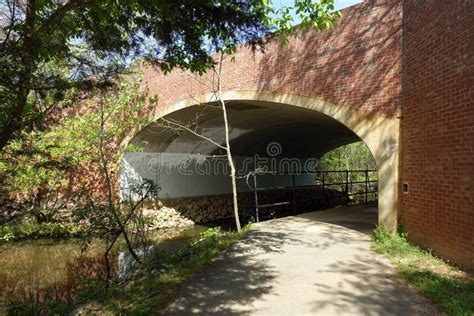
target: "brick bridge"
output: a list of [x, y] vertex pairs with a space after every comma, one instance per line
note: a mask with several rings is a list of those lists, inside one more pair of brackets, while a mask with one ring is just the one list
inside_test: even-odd
[[[473, 268], [474, 240], [474, 174], [473, 31], [473, 2], [457, 0], [447, 5], [441, 1], [417, 1], [374, 0], [362, 3], [343, 10], [343, 17], [333, 30], [319, 33], [311, 30], [302, 31], [283, 48], [277, 41], [268, 44], [264, 53], [256, 52], [245, 46], [223, 61], [221, 80], [231, 125], [231, 145], [235, 156], [267, 155], [267, 143], [279, 143], [281, 156], [301, 159], [318, 158], [333, 148], [362, 139], [371, 151], [376, 162], [379, 176], [379, 223], [394, 231], [398, 222], [403, 223], [414, 241], [466, 267]], [[211, 74], [196, 78], [182, 71], [175, 71], [165, 76], [153, 68], [145, 70], [144, 78], [150, 93], [159, 95], [155, 119], [163, 117], [181, 121], [194, 121], [218, 143], [223, 144], [222, 113], [214, 105]], [[153, 123], [136, 134], [132, 142], [144, 148], [144, 153], [175, 153], [209, 155], [219, 154], [219, 147], [188, 133], [171, 132], [158, 123]], [[186, 192], [196, 191], [203, 184], [195, 183]], [[166, 180], [182, 188], [177, 177]]]

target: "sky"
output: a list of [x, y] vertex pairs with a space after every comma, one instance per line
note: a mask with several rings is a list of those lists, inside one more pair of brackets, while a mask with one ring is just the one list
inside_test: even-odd
[[[353, 5], [359, 3], [363, 2], [365, 0], [335, 0], [334, 4], [335, 6], [335, 10], [340, 10]], [[291, 7], [294, 3], [294, 0], [273, 0], [272, 2], [272, 6], [277, 9], [283, 6]], [[293, 24], [295, 25], [301, 22], [297, 16], [296, 18], [294, 12], [293, 12], [289, 14], [292, 14], [294, 18]]]
[[[347, 7], [358, 3], [363, 2], [363, 0], [335, 0], [335, 9], [338, 10], [342, 9]], [[289, 6], [295, 1], [293, 0], [274, 0], [273, 3], [276, 7], [281, 6]]]
[[358, 3], [363, 2], [363, 0], [336, 0], [335, 3], [335, 9], [338, 10], [345, 8]]

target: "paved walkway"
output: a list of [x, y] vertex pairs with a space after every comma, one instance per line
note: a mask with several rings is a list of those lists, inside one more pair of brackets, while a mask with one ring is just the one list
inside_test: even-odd
[[394, 270], [384, 258], [371, 250], [368, 234], [373, 228], [377, 217], [375, 208], [364, 206], [309, 213], [294, 217], [289, 217], [260, 223], [248, 237], [231, 248], [178, 290], [177, 298], [162, 314], [171, 315], [327, 315], [433, 315], [438, 314], [437, 310], [413, 290], [399, 283]]

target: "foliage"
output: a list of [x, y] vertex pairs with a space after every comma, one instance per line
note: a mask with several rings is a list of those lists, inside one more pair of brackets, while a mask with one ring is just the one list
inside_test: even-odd
[[[298, 29], [312, 28], [320, 30], [330, 29], [334, 26], [333, 22], [341, 16], [340, 12], [334, 11], [334, 0], [322, 0], [318, 1], [308, 0], [295, 0], [292, 6], [283, 6], [278, 9], [273, 8], [271, 1], [268, 1], [265, 8], [268, 13], [266, 14], [267, 18], [266, 23], [279, 35], [281, 43], [284, 44], [288, 43], [289, 36], [297, 34]], [[298, 28], [294, 28], [294, 17], [297, 17], [300, 21]]]
[[0, 227], [0, 241], [9, 241], [25, 239], [50, 238], [79, 237], [84, 233], [84, 229], [80, 226], [72, 223], [45, 223], [39, 224], [35, 221], [28, 220], [24, 220], [18, 223], [11, 223]]
[[347, 145], [341, 146], [330, 151], [323, 156], [320, 161], [320, 166], [326, 170], [355, 170], [376, 169], [375, 161], [369, 149], [364, 142], [361, 141], [353, 143]]
[[215, 239], [221, 235], [222, 233], [221, 229], [220, 227], [216, 227], [214, 228], [210, 228], [201, 234], [201, 238], [211, 240]]
[[85, 198], [101, 188], [102, 181], [99, 173], [94, 180], [81, 176], [82, 170], [100, 169], [98, 150], [100, 136], [100, 115], [97, 109], [101, 103], [109, 114], [106, 131], [103, 137], [106, 144], [105, 154], [111, 162], [110, 169], [116, 173], [119, 167], [120, 157], [126, 149], [120, 145], [121, 140], [136, 128], [148, 122], [145, 114], [146, 108], [146, 100], [143, 92], [139, 91], [140, 76], [133, 76], [120, 81], [115, 88], [104, 91], [98, 91], [98, 96], [86, 100], [82, 105], [82, 109], [76, 115], [66, 116], [61, 121], [44, 132], [36, 131], [24, 133], [22, 137], [12, 140], [0, 155], [0, 172], [6, 176], [3, 187], [3, 195], [16, 196], [17, 200], [22, 200], [24, 212], [34, 215], [39, 222], [46, 221], [54, 221], [53, 217], [57, 211], [65, 208], [68, 204]]
[[5, 311], [5, 315], [66, 315], [70, 307], [66, 304], [61, 302], [53, 301], [48, 301], [43, 304], [36, 304], [35, 302], [19, 304], [14, 304], [7, 307]]
[[[367, 191], [377, 191], [377, 172], [368, 170], [376, 170], [375, 161], [369, 149], [364, 142], [360, 141], [333, 149], [327, 153], [320, 159], [319, 170], [324, 171], [331, 171], [335, 170], [342, 171], [353, 171], [346, 174], [345, 172], [331, 173], [325, 173], [325, 183], [345, 183], [347, 179], [350, 182], [356, 182], [348, 186], [349, 193], [364, 193], [366, 189], [365, 180], [372, 181], [367, 183]], [[351, 196], [351, 201], [357, 203], [365, 200], [365, 194]], [[330, 187], [342, 191], [346, 191], [345, 184], [332, 186]], [[369, 201], [376, 198], [376, 194], [370, 192], [367, 196]], [[322, 182], [322, 174], [318, 174], [317, 180]]]
[[[111, 281], [112, 273], [109, 256], [118, 239], [122, 236], [126, 242], [127, 248], [135, 261], [140, 262], [140, 260], [134, 249], [137, 244], [145, 245], [146, 241], [145, 235], [148, 223], [143, 217], [142, 208], [143, 202], [148, 199], [156, 199], [158, 190], [156, 185], [152, 181], [148, 180], [137, 186], [133, 193], [134, 195], [138, 196], [138, 200], [130, 199], [123, 201], [117, 201], [111, 197], [112, 193], [110, 186], [110, 182], [108, 182], [108, 194], [107, 202], [91, 198], [83, 208], [78, 208], [74, 213], [76, 220], [85, 224], [81, 226], [85, 233], [83, 237], [83, 246], [88, 247], [94, 237], [99, 236], [105, 241], [104, 257], [105, 259], [106, 280]], [[132, 238], [135, 237], [135, 243]]]
[[448, 263], [436, 257], [429, 251], [424, 250], [412, 244], [408, 240], [408, 234], [400, 228], [398, 234], [390, 234], [381, 227], [377, 227], [372, 235], [373, 247], [376, 251], [385, 255], [389, 258], [392, 263], [396, 266], [402, 277], [430, 299], [440, 308], [445, 312], [451, 315], [472, 315], [474, 312], [474, 280], [472, 275], [466, 272], [461, 271]]
[[115, 186], [122, 155], [126, 149], [122, 144], [123, 139], [135, 129], [148, 123], [147, 105], [150, 109], [155, 105], [146, 100], [144, 91], [140, 89], [140, 76], [129, 76], [117, 82], [113, 89], [99, 90], [97, 95], [87, 100], [77, 115], [66, 115], [58, 124], [43, 132], [34, 131], [10, 143], [0, 157], [4, 173], [10, 176], [4, 181], [7, 191], [11, 194], [23, 194], [24, 212], [16, 220], [20, 225], [4, 227], [3, 239], [8, 240], [28, 237], [80, 235], [85, 249], [89, 245], [93, 237], [100, 236], [105, 241], [104, 260], [107, 281], [111, 278], [111, 269], [109, 261], [109, 254], [119, 237], [123, 236], [129, 251], [138, 262], [139, 260], [133, 249], [131, 236], [139, 240], [143, 235], [146, 224], [141, 213], [141, 202], [145, 199], [156, 197], [158, 187], [150, 181], [145, 181], [131, 189], [130, 194], [139, 197], [137, 202], [130, 198], [119, 202]]
[[[111, 291], [108, 297], [99, 304], [106, 310], [109, 309], [115, 313], [137, 314], [144, 315], [149, 314], [157, 308], [163, 307], [170, 302], [176, 290], [177, 286], [188, 279], [201, 270], [217, 255], [243, 237], [251, 230], [251, 226], [246, 226], [239, 232], [223, 232], [218, 228], [211, 229], [201, 234], [199, 238], [193, 240], [187, 243], [174, 252], [169, 252], [159, 251], [152, 255], [146, 265], [146, 268], [138, 273], [133, 283], [128, 287], [126, 291], [121, 291], [117, 288]], [[160, 271], [160, 274], [153, 273], [153, 271]]]
[[3, 17], [0, 27], [1, 31], [0, 61], [2, 65], [0, 75], [0, 150], [22, 130], [35, 129], [35, 122], [41, 121], [73, 87], [89, 87], [108, 82], [109, 77], [126, 70], [129, 65], [138, 58], [144, 58], [158, 65], [166, 72], [178, 67], [201, 73], [214, 64], [211, 54], [217, 51], [231, 53], [235, 51], [237, 44], [245, 42], [255, 47], [263, 44], [262, 35], [274, 30], [283, 36], [293, 33], [291, 26], [293, 18], [289, 12], [294, 9], [302, 21], [302, 27], [312, 26], [320, 29], [332, 26], [332, 19], [338, 15], [331, 12], [333, 0], [295, 0], [294, 7], [285, 7], [275, 11], [270, 0], [221, 1], [139, 1], [135, 0], [99, 1], [72, 0], [68, 1], [14, 1], [2, 0], [0, 4], [0, 12]]

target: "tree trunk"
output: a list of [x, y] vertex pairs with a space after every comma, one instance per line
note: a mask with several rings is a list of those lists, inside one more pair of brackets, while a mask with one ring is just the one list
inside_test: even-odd
[[101, 117], [100, 127], [99, 150], [99, 155], [102, 167], [104, 173], [107, 191], [108, 207], [109, 211], [118, 224], [120, 229], [119, 235], [123, 235], [125, 241], [129, 252], [136, 261], [140, 263], [140, 260], [133, 248], [133, 246], [128, 236], [126, 229], [126, 221], [124, 224], [121, 220], [114, 203], [113, 198], [113, 194], [112, 185], [109, 173], [108, 166], [104, 151], [104, 144], [105, 122], [108, 118], [105, 118], [102, 104], [100, 105]]
[[8, 111], [7, 119], [0, 133], [0, 151], [8, 144], [14, 133], [21, 127], [22, 114], [25, 107], [30, 90], [31, 75], [34, 61], [37, 49], [33, 42], [35, 26], [36, 6], [36, 0], [29, 0], [26, 6], [26, 10], [24, 30], [23, 50], [23, 54], [21, 57], [22, 69], [19, 74], [18, 83], [18, 87], [13, 108]]
[[230, 173], [232, 183], [233, 203], [233, 207], [235, 220], [237, 231], [241, 232], [241, 225], [239, 215], [238, 202], [236, 180], [236, 171], [231, 152], [230, 142], [229, 135], [229, 128], [228, 119], [227, 115], [225, 102], [222, 98], [222, 91], [220, 78], [223, 56], [223, 54], [221, 53], [218, 71], [218, 94], [217, 94], [222, 108], [223, 114], [225, 131], [226, 149], [228, 161], [231, 171], [231, 175]]

